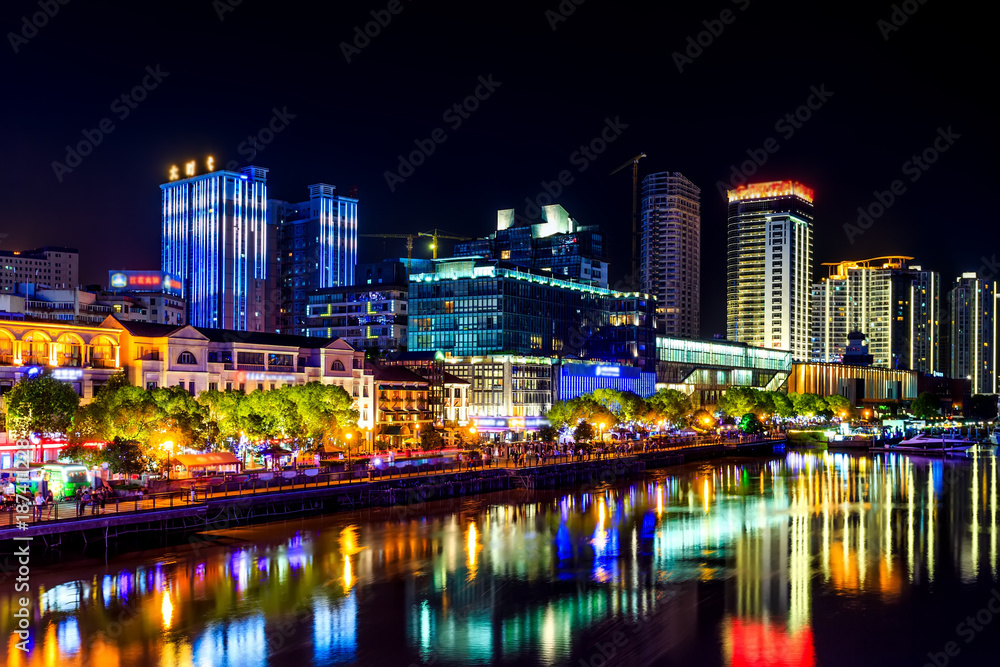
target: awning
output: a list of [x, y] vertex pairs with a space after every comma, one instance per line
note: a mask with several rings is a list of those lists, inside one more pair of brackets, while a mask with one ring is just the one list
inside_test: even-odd
[[184, 454], [175, 456], [175, 461], [187, 468], [215, 466], [216, 465], [238, 465], [242, 462], [231, 453], [225, 452], [216, 452], [218, 453], [198, 454]]

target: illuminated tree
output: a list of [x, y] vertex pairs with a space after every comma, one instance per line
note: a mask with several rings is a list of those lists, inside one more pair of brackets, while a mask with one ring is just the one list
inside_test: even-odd
[[594, 435], [594, 428], [588, 421], [584, 420], [578, 423], [573, 431], [574, 442], [580, 442], [589, 441], [593, 439]]
[[16, 384], [7, 395], [5, 401], [5, 409], [7, 426], [14, 438], [22, 438], [34, 433], [65, 434], [69, 429], [79, 404], [79, 398], [71, 386], [48, 375], [44, 374], [36, 377], [23, 379]]
[[692, 413], [692, 404], [689, 396], [679, 390], [671, 389], [662, 389], [646, 400], [647, 404], [652, 412], [649, 418], [653, 421], [663, 420], [675, 426], [683, 426], [685, 419]]

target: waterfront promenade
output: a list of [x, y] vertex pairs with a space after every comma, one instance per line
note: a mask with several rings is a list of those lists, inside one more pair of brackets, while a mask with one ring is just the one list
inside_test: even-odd
[[513, 477], [523, 480], [528, 476], [569, 471], [582, 464], [602, 466], [629, 463], [641, 465], [673, 455], [672, 461], [681, 461], [684, 454], [713, 452], [717, 454], [735, 453], [742, 449], [785, 443], [783, 437], [730, 439], [708, 438], [689, 438], [665, 442], [638, 442], [627, 452], [622, 448], [581, 456], [565, 454], [537, 459], [533, 454], [517, 463], [511, 458], [490, 459], [482, 463], [466, 461], [418, 465], [398, 465], [379, 470], [315, 473], [310, 476], [300, 469], [294, 477], [284, 478], [278, 470], [273, 478], [266, 481], [243, 475], [186, 479], [187, 489], [130, 498], [114, 498], [106, 501], [104, 509], [91, 505], [81, 508], [75, 501], [60, 501], [43, 508], [40, 520], [31, 512], [23, 515], [14, 510], [0, 514], [0, 542], [18, 536], [45, 536], [77, 531], [175, 519], [190, 525], [208, 521], [209, 507], [216, 511], [244, 500], [270, 504], [319, 497], [343, 501], [346, 506], [353, 506], [351, 499], [372, 488], [384, 488], [386, 483], [403, 488], [455, 478], [463, 484], [484, 476], [491, 478]]

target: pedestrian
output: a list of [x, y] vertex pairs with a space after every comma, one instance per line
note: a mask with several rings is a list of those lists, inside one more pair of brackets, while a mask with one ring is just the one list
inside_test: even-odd
[[92, 515], [96, 515], [98, 512], [98, 505], [103, 495], [103, 489], [98, 488], [93, 491], [92, 498], [92, 506], [91, 504]]
[[83, 515], [86, 507], [89, 503], [91, 499], [90, 490], [86, 488], [79, 497], [78, 512], [78, 517]]
[[44, 499], [40, 491], [36, 491], [34, 499], [36, 520], [41, 522], [42, 518], [42, 514]]
[[48, 506], [48, 513], [47, 518], [51, 518], [52, 510], [55, 500], [53, 492], [51, 489], [49, 489], [44, 503]]

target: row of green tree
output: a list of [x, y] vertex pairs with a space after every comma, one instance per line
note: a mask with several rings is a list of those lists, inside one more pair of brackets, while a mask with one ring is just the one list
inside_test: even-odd
[[130, 385], [124, 374], [119, 373], [103, 386], [89, 404], [81, 406], [78, 397], [70, 385], [45, 375], [19, 381], [5, 398], [6, 423], [14, 438], [32, 434], [65, 434], [71, 443], [94, 441], [135, 441], [144, 446], [159, 446], [167, 441], [176, 446], [210, 450], [231, 449], [233, 443], [244, 437], [252, 443], [272, 440], [291, 441], [307, 447], [317, 448], [357, 428], [358, 412], [353, 406], [353, 399], [342, 387], [315, 382], [250, 393], [206, 391], [196, 397], [179, 387], [147, 389]]
[[[650, 430], [659, 425], [681, 428], [690, 426], [703, 429], [716, 426], [716, 415], [703, 408], [696, 410], [689, 396], [675, 389], [662, 389], [645, 400], [633, 393], [607, 389], [599, 389], [591, 393], [569, 400], [556, 402], [546, 415], [553, 429], [560, 431], [574, 430], [585, 423], [602, 431], [626, 427]], [[735, 421], [742, 419], [744, 415], [751, 414], [763, 422], [770, 420], [849, 418], [855, 411], [847, 398], [839, 395], [824, 397], [813, 394], [790, 394], [746, 388], [735, 387], [726, 391], [716, 406], [716, 410]]]

